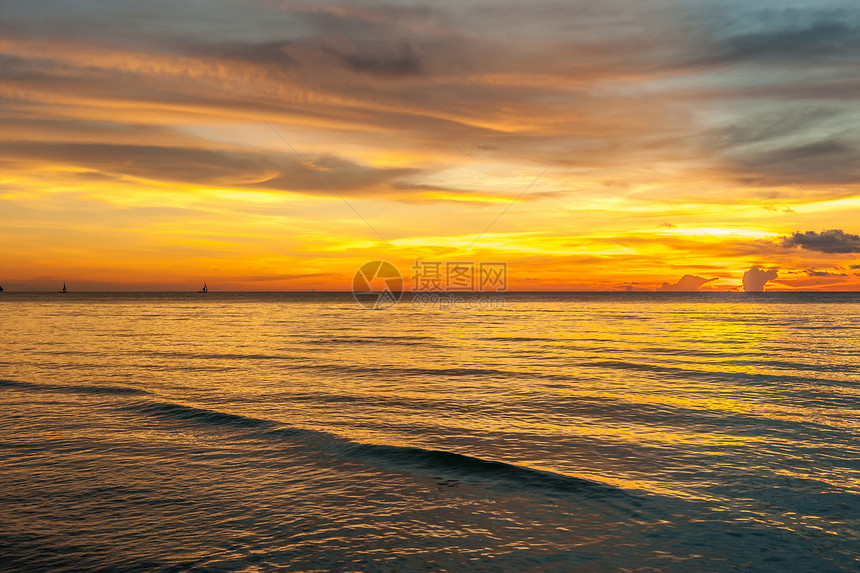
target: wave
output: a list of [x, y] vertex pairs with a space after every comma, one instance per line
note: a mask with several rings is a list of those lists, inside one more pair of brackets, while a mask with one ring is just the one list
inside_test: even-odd
[[568, 343], [572, 339], [537, 337], [482, 337], [481, 340], [507, 342], [543, 342], [564, 343]]
[[222, 412], [173, 403], [151, 402], [145, 402], [129, 405], [119, 409], [126, 411], [132, 411], [159, 418], [194, 422], [213, 425], [249, 428], [256, 428], [273, 424], [273, 422], [240, 415]]
[[568, 494], [574, 493], [587, 496], [630, 495], [619, 489], [597, 482], [544, 470], [442, 450], [425, 449], [419, 447], [361, 443], [327, 432], [280, 425], [273, 421], [173, 403], [155, 402], [143, 402], [120, 408], [157, 418], [224, 427], [262, 429], [266, 431], [253, 435], [279, 441], [290, 441], [292, 446], [309, 448], [316, 459], [321, 455], [402, 472], [429, 474], [435, 478], [445, 477], [461, 482], [521, 490], [525, 488], [537, 489], [545, 493]]
[[[574, 362], [575, 366], [589, 368], [599, 368], [613, 370], [632, 370], [659, 373], [665, 376], [672, 376], [682, 379], [697, 378], [709, 380], [722, 380], [729, 379], [739, 383], [783, 387], [787, 384], [807, 384], [812, 383], [819, 386], [825, 385], [833, 387], [853, 389], [856, 383], [852, 380], [842, 380], [817, 376], [804, 376], [796, 374], [781, 373], [766, 373], [727, 369], [717, 370], [701, 370], [679, 366], [666, 366], [620, 360], [600, 360], [598, 361], [582, 361]], [[754, 367], [756, 363], [745, 363]], [[822, 373], [832, 370], [821, 369]]]
[[590, 361], [580, 362], [579, 366], [615, 369], [625, 369], [665, 373], [668, 372], [677, 372], [683, 369], [649, 364], [631, 362], [619, 360], [605, 360], [603, 361]]
[[443, 450], [435, 450], [415, 447], [366, 444], [356, 443], [347, 453], [347, 457], [360, 460], [376, 460], [395, 469], [417, 469], [466, 482], [480, 481], [485, 484], [490, 483], [494, 485], [519, 489], [525, 488], [562, 493], [575, 493], [589, 496], [630, 495], [619, 489], [585, 479], [509, 463], [476, 457]]
[[410, 337], [398, 336], [364, 336], [360, 337], [341, 337], [319, 338], [307, 338], [296, 342], [303, 344], [379, 344], [404, 345], [412, 346], [429, 344], [433, 337], [419, 336]]
[[130, 351], [126, 353], [130, 355], [145, 356], [160, 358], [181, 358], [224, 361], [225, 360], [286, 360], [295, 358], [296, 354], [270, 354], [252, 353], [248, 354], [232, 353], [210, 353], [178, 351], [163, 351], [147, 350], [145, 351]]
[[81, 394], [124, 395], [147, 395], [150, 393], [141, 389], [119, 386], [69, 385], [49, 384], [7, 380], [0, 380], [0, 387], [14, 388], [23, 390], [40, 391], [58, 393]]
[[306, 367], [308, 368], [326, 371], [345, 371], [359, 373], [388, 375], [395, 374], [407, 376], [448, 376], [453, 377], [486, 376], [509, 377], [519, 374], [494, 368], [468, 368], [462, 367], [440, 368], [394, 367], [377, 367], [342, 365], [327, 365], [321, 364]]
[[[522, 392], [513, 397], [505, 396], [475, 400], [458, 397], [435, 398], [431, 396], [410, 397], [375, 394], [363, 395], [347, 395], [323, 393], [290, 395], [289, 400], [294, 402], [331, 404], [346, 403], [361, 407], [377, 408], [387, 412], [404, 411], [413, 414], [420, 411], [427, 419], [444, 419], [449, 416], [504, 416], [516, 404], [518, 419], [537, 424], [548, 422], [561, 424], [573, 417], [611, 424], [627, 424], [633, 427], [648, 427], [656, 425], [688, 431], [721, 433], [728, 432], [734, 435], [787, 438], [801, 430], [807, 435], [826, 440], [833, 439], [845, 430], [840, 426], [811, 419], [803, 419], [774, 417], [771, 412], [739, 412], [718, 408], [714, 405], [684, 406], [659, 402], [637, 401], [621, 397], [585, 395], [553, 396], [550, 400], [541, 390], [528, 393]], [[793, 392], [807, 405], [821, 403], [822, 407], [837, 403], [849, 409], [856, 405], [856, 397], [847, 396], [843, 399], [831, 392], [825, 398], [813, 392]], [[499, 432], [498, 439], [504, 439], [505, 432]], [[797, 406], [788, 400], [784, 400], [788, 406]], [[483, 430], [487, 437], [493, 433], [489, 430]]]

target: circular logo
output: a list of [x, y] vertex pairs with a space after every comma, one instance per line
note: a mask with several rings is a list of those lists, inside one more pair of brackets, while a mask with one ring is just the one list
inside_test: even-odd
[[373, 309], [383, 309], [391, 307], [399, 301], [403, 294], [403, 279], [397, 268], [389, 262], [377, 260], [365, 263], [357, 269], [353, 279], [353, 295], [357, 302], [366, 308]]

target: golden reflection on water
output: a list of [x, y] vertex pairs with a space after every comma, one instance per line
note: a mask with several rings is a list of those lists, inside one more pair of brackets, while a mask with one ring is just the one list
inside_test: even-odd
[[[145, 389], [160, 401], [174, 402], [336, 434], [360, 442], [441, 449], [587, 478], [622, 487], [697, 499], [721, 499], [721, 472], [707, 470], [712, 463], [734, 476], [749, 470], [768, 476], [788, 476], [858, 493], [857, 472], [845, 466], [804, 467], [805, 459], [786, 460], [787, 452], [832, 442], [834, 435], [858, 432], [856, 356], [860, 355], [858, 304], [778, 304], [770, 302], [628, 302], [511, 299], [502, 311], [414, 309], [405, 304], [385, 312], [370, 312], [346, 301], [302, 301], [223, 295], [183, 300], [114, 298], [107, 301], [70, 297], [59, 303], [42, 299], [5, 305], [13, 359], [3, 363], [3, 378], [61, 383], [113, 383]], [[827, 436], [803, 435], [806, 430], [777, 424], [819, 424]], [[150, 440], [149, 430], [129, 427], [134, 439]]]

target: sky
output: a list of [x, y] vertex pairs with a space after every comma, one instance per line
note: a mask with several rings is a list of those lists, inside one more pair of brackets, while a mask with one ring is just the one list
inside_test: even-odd
[[737, 290], [761, 279], [768, 289], [859, 290], [860, 278], [860, 7], [856, 1], [621, 0], [370, 2], [49, 0], [0, 4], [0, 283], [7, 290], [56, 290], [65, 280], [72, 290], [194, 290], [206, 282], [211, 290], [350, 290], [355, 271], [366, 261], [386, 260], [400, 269], [409, 286], [413, 261], [506, 262], [510, 290]]

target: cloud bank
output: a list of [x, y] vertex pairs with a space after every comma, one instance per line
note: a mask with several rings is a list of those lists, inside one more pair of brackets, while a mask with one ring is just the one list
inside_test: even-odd
[[820, 233], [814, 231], [796, 232], [782, 239], [782, 246], [787, 248], [798, 247], [809, 250], [825, 253], [860, 253], [860, 235], [846, 233], [840, 229], [825, 230]]
[[714, 278], [708, 279], [689, 274], [685, 275], [674, 284], [670, 284], [665, 282], [655, 290], [659, 291], [680, 292], [687, 292], [698, 291], [699, 288], [705, 284], [718, 279]]
[[762, 269], [757, 266], [754, 266], [743, 274], [743, 287], [745, 292], [763, 292], [765, 286], [768, 282], [777, 278], [778, 274], [778, 269]]

